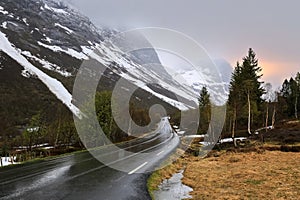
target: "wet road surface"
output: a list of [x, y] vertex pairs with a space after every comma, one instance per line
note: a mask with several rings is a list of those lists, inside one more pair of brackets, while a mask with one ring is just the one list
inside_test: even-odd
[[[0, 169], [0, 199], [28, 199], [37, 200], [44, 199], [48, 200], [65, 199], [101, 199], [99, 200], [110, 199], [114, 200], [123, 199], [129, 200], [142, 199], [144, 200], [151, 199], [147, 191], [146, 182], [152, 170], [162, 162], [176, 147], [179, 141], [178, 136], [173, 133], [161, 133], [163, 132], [141, 139], [119, 145], [121, 150], [109, 149], [112, 147], [106, 147], [102, 149], [94, 150], [93, 156], [88, 152], [79, 153], [55, 159], [30, 164], [9, 167]], [[109, 167], [98, 160], [107, 160], [107, 159], [115, 161], [110, 163]], [[99, 155], [97, 160], [94, 155]], [[126, 169], [122, 171], [118, 168]]]

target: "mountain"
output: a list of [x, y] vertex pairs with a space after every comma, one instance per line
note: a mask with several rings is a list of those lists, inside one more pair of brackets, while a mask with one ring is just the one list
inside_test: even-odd
[[[192, 84], [185, 84], [171, 76], [161, 64], [159, 57], [154, 49], [144, 49], [131, 52], [123, 52], [111, 38], [119, 33], [118, 30], [102, 27], [95, 27], [91, 21], [77, 11], [58, 1], [48, 0], [0, 0], [0, 78], [1, 82], [0, 89], [1, 96], [0, 101], [0, 135], [12, 137], [20, 132], [26, 126], [33, 115], [41, 112], [45, 113], [46, 121], [51, 121], [63, 113], [79, 115], [79, 111], [73, 100], [72, 94], [74, 82], [79, 69], [84, 62], [93, 59], [97, 61], [104, 72], [98, 86], [98, 90], [113, 90], [117, 82], [121, 79], [125, 79], [129, 85], [134, 85], [139, 87], [131, 99], [135, 103], [148, 108], [155, 104], [162, 104], [170, 113], [178, 110], [186, 110], [196, 106], [198, 91], [190, 86], [197, 82], [188, 77]], [[133, 42], [146, 44], [149, 42], [142, 36], [136, 36]], [[182, 76], [188, 76], [187, 72], [182, 72]], [[125, 86], [124, 91], [129, 90]], [[226, 99], [223, 95], [220, 99]]]
[[[180, 76], [184, 77], [185, 80], [189, 80], [187, 82], [188, 86], [192, 87], [196, 93], [200, 93], [200, 91], [205, 85], [206, 87], [208, 83], [204, 80], [199, 77], [199, 73], [196, 70], [192, 69], [185, 69], [184, 71], [180, 71], [179, 74]], [[225, 60], [223, 59], [214, 59], [213, 62], [214, 62], [216, 67], [220, 73], [221, 82], [219, 84], [223, 86], [224, 86], [225, 92], [227, 94], [229, 94], [229, 85], [231, 77], [232, 69], [231, 65]]]

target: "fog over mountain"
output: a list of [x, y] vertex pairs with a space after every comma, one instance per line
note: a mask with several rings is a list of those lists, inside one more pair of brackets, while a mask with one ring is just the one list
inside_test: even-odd
[[[128, 53], [123, 51], [110, 39], [119, 32], [114, 28], [94, 26], [90, 19], [64, 4], [49, 0], [7, 0], [0, 2], [0, 31], [1, 37], [0, 50], [0, 75], [2, 83], [0, 89], [3, 96], [1, 103], [1, 121], [4, 131], [11, 128], [16, 130], [19, 125], [24, 125], [33, 114], [40, 110], [49, 114], [58, 110], [59, 108], [53, 109], [53, 106], [58, 105], [68, 109], [76, 115], [78, 111], [72, 99], [73, 84], [81, 64], [88, 59], [95, 59], [101, 68], [106, 69], [98, 89], [112, 89], [120, 78], [127, 80], [128, 84], [132, 84], [141, 88], [136, 94], [136, 99], [153, 101], [145, 104], [151, 104], [155, 103], [164, 104], [168, 107], [183, 110], [195, 107], [201, 87], [210, 84], [205, 81], [211, 79], [202, 74], [205, 78], [200, 80], [193, 72], [183, 71], [176, 65], [172, 66], [177, 73], [181, 71], [180, 75], [184, 80], [173, 77], [168, 73], [156, 51], [151, 49]], [[214, 101], [221, 103], [228, 97], [216, 89]], [[139, 39], [135, 38], [132, 42], [138, 44], [149, 42], [141, 36]], [[11, 110], [15, 110], [20, 114], [16, 115], [12, 114]], [[229, 68], [220, 74], [229, 74]], [[226, 83], [219, 82], [220, 87]], [[93, 58], [93, 52], [98, 52]], [[181, 97], [179, 101], [176, 96]]]

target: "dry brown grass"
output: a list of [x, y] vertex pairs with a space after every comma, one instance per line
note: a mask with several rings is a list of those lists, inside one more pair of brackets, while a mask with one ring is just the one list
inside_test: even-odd
[[300, 199], [300, 153], [273, 151], [240, 153], [229, 152], [221, 154], [220, 157], [213, 157], [202, 159], [188, 155], [188, 163], [184, 175], [183, 183], [193, 188], [195, 191], [191, 193], [194, 199]]

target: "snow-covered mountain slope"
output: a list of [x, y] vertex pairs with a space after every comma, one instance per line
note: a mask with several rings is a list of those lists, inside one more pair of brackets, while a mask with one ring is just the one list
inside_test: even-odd
[[[161, 79], [154, 71], [141, 66], [146, 53], [136, 53], [135, 61], [127, 56], [112, 44], [109, 48], [103, 41], [110, 37], [110, 35], [116, 33], [116, 31], [107, 29], [96, 29], [89, 20], [75, 11], [70, 9], [64, 5], [50, 0], [38, 1], [30, 0], [9, 0], [0, 2], [1, 8], [1, 27], [0, 31], [4, 33], [17, 51], [35, 66], [47, 73], [50, 71], [57, 72], [55, 76], [74, 77], [81, 61], [88, 59], [88, 54], [97, 49], [102, 54], [98, 56], [98, 61], [103, 64], [116, 74], [123, 77], [127, 78], [134, 84], [139, 84], [143, 83], [143, 88], [147, 91], [173, 106], [182, 109], [186, 109], [189, 107], [174, 99], [167, 97], [152, 90], [147, 84], [156, 83]], [[152, 60], [158, 63], [159, 61], [153, 52], [150, 52]], [[67, 88], [71, 91], [72, 85], [68, 85]], [[28, 77], [28, 73], [21, 73], [25, 76]], [[173, 92], [177, 92], [175, 86]]]
[[33, 65], [13, 47], [6, 37], [6, 35], [0, 32], [0, 50], [2, 51], [12, 58], [24, 67], [24, 71], [21, 73], [25, 76], [29, 75], [34, 75], [44, 83], [54, 95], [66, 105], [73, 113], [79, 117], [80, 117], [80, 111], [71, 103], [72, 99], [72, 96], [62, 84], [57, 80], [51, 77], [37, 68]]
[[[161, 66], [160, 60], [157, 54], [153, 49], [143, 50], [131, 53], [121, 51], [119, 47], [111, 40], [112, 36], [118, 34], [117, 30], [106, 28], [96, 28], [89, 19], [85, 17], [76, 11], [57, 1], [49, 0], [0, 0], [0, 34], [1, 40], [0, 47], [1, 51], [14, 60], [24, 69], [19, 74], [29, 79], [38, 79], [63, 103], [74, 113], [78, 113], [78, 111], [72, 103], [72, 95], [73, 83], [79, 68], [84, 60], [91, 58], [96, 59], [102, 66], [106, 68], [104, 76], [103, 88], [108, 89], [113, 89], [115, 83], [122, 77], [143, 90], [143, 94], [135, 94], [137, 99], [149, 99], [153, 96], [159, 101], [166, 103], [170, 106], [182, 110], [186, 110], [196, 106], [198, 96], [200, 87], [212, 83], [206, 82], [210, 78], [203, 79], [197, 77], [193, 71], [177, 71], [184, 80], [176, 79], [176, 76], [170, 74], [165, 68]], [[226, 95], [220, 93], [220, 99], [214, 99], [218, 102], [224, 102]], [[147, 42], [145, 38], [141, 37], [136, 40], [136, 42]], [[0, 65], [0, 74], [2, 69], [8, 66]], [[147, 63], [153, 63], [148, 66]], [[180, 100], [176, 97], [180, 96]]]
[[[185, 80], [185, 83], [186, 87], [192, 87], [195, 92], [199, 94], [201, 89], [205, 86], [208, 86], [208, 82], [204, 80], [206, 79], [200, 76], [202, 75], [194, 69], [190, 68], [191, 69], [178, 70], [174, 75], [174, 80], [178, 79], [180, 80], [181, 78]], [[209, 87], [218, 86], [224, 87], [225, 91], [225, 97], [222, 93], [222, 97], [226, 98], [227, 93], [228, 95], [229, 89], [229, 84], [231, 76], [232, 70], [231, 65], [230, 67], [229, 63], [222, 59], [217, 59], [213, 60], [218, 70], [220, 71], [220, 75], [221, 81], [217, 83], [211, 83]], [[211, 91], [209, 92], [213, 92], [215, 91]]]
[[[0, 2], [1, 17], [0, 20], [1, 31], [5, 33], [10, 41], [20, 50], [30, 52], [31, 55], [35, 56], [35, 60], [46, 60], [53, 71], [59, 72], [61, 69], [63, 73], [74, 71], [74, 67], [68, 65], [68, 62], [64, 62], [66, 56], [80, 60], [88, 57], [82, 52], [82, 46], [90, 46], [103, 40], [100, 33], [92, 24], [89, 20], [78, 13], [65, 7], [63, 4], [52, 1], [30, 0], [4, 0]], [[23, 55], [31, 59], [33, 58], [28, 55]], [[109, 33], [104, 34], [109, 35]]]

